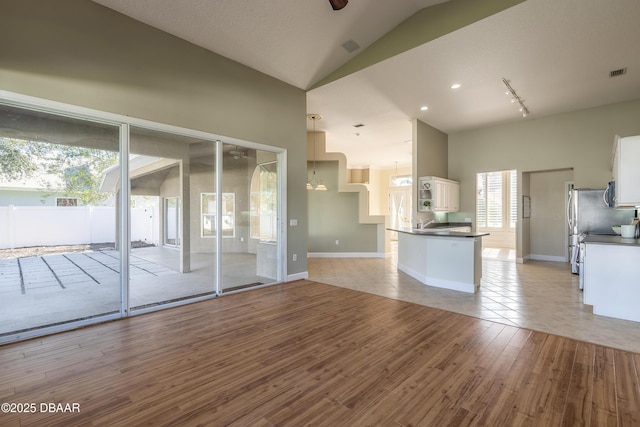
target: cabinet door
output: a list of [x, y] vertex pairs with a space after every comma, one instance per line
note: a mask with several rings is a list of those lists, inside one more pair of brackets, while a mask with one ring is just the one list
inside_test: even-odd
[[623, 206], [635, 206], [640, 205], [640, 169], [638, 166], [638, 159], [640, 159], [640, 136], [621, 138], [618, 142], [618, 149], [615, 156], [615, 162], [618, 166], [614, 168], [614, 174], [616, 182], [616, 205]]
[[435, 182], [436, 189], [435, 202], [435, 210], [440, 211], [445, 211], [448, 209], [447, 202], [447, 182], [439, 180]]
[[459, 192], [459, 183], [449, 183], [448, 188], [448, 208], [450, 212], [458, 212], [460, 208], [459, 205], [459, 201], [460, 197]]

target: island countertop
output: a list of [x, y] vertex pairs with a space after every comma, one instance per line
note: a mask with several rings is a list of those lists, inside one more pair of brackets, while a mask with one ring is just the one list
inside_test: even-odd
[[454, 227], [434, 227], [423, 229], [418, 229], [399, 227], [401, 228], [387, 228], [387, 230], [392, 231], [420, 236], [432, 236], [449, 237], [472, 238], [486, 236], [491, 233], [485, 232], [466, 232], [443, 230], [443, 228], [456, 228]]
[[482, 237], [489, 234], [447, 230], [468, 226], [440, 224], [426, 229], [414, 229], [401, 227], [390, 229], [398, 232], [398, 249], [397, 268], [426, 285], [471, 293], [475, 293], [479, 289], [482, 275]]
[[604, 244], [611, 245], [631, 245], [640, 246], [640, 239], [623, 238], [618, 235], [588, 235], [583, 239], [584, 243]]

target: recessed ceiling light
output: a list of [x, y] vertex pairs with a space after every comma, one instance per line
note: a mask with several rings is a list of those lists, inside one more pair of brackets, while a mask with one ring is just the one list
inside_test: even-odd
[[427, 106], [424, 106], [420, 107], [421, 112], [422, 111], [424, 111], [428, 110], [429, 107]]
[[457, 89], [461, 87], [461, 84], [459, 83], [455, 83], [451, 85], [450, 88], [453, 89]]

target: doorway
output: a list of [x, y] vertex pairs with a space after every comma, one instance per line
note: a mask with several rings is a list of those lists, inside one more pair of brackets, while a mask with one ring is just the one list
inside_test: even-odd
[[515, 261], [516, 257], [516, 229], [518, 216], [517, 181], [517, 170], [512, 170], [497, 171], [478, 173], [476, 177], [476, 215], [477, 231], [491, 233], [483, 239], [483, 257], [500, 260]]
[[529, 224], [529, 248], [528, 259], [545, 261], [568, 262], [568, 251], [567, 202], [570, 190], [573, 186], [573, 169], [560, 169], [558, 170], [550, 170], [529, 172], [529, 191], [531, 203], [531, 212]]
[[180, 211], [179, 210], [179, 197], [166, 197], [164, 200], [164, 245], [170, 247], [179, 248], [180, 244], [179, 233]]

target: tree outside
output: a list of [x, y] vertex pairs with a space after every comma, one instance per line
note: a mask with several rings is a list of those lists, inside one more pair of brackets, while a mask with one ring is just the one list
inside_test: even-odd
[[[100, 183], [103, 171], [118, 162], [118, 153], [114, 152], [83, 147], [55, 144], [17, 139], [0, 137], [0, 180], [18, 180], [40, 176], [56, 176], [64, 186], [63, 190], [66, 197], [76, 197], [83, 205], [94, 205], [108, 198], [112, 194], [100, 192]], [[50, 183], [43, 183], [43, 189], [54, 190]]]

